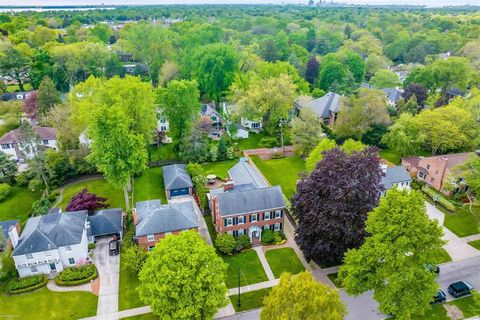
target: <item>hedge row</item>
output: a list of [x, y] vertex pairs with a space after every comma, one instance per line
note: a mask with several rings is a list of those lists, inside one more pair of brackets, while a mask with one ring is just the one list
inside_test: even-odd
[[434, 199], [435, 196], [438, 197], [438, 203], [448, 210], [451, 211], [455, 211], [455, 205], [450, 201], [444, 197], [438, 194], [435, 190], [428, 186], [423, 186], [422, 189], [422, 191], [426, 194], [432, 199]]
[[69, 268], [64, 269], [55, 279], [56, 284], [60, 286], [74, 286], [90, 282], [92, 280], [97, 278], [98, 274], [94, 264], [84, 265], [84, 266]]
[[15, 279], [10, 281], [7, 286], [6, 292], [10, 294], [18, 294], [33, 291], [38, 289], [46, 285], [49, 279], [44, 275], [37, 275], [39, 276], [34, 276], [22, 278]]

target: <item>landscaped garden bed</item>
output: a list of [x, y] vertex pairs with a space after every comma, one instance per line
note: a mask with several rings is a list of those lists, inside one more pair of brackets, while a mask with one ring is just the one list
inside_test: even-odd
[[17, 294], [24, 293], [36, 290], [46, 285], [48, 281], [47, 277], [43, 275], [34, 276], [14, 279], [9, 282], [6, 288], [6, 292], [10, 294]]
[[279, 278], [283, 272], [288, 272], [292, 274], [296, 274], [301, 272], [305, 270], [305, 268], [295, 252], [292, 248], [286, 247], [288, 248], [271, 249], [265, 252], [266, 258], [275, 277], [275, 278]]
[[79, 285], [90, 282], [90, 281], [95, 279], [98, 275], [95, 265], [91, 264], [78, 267], [67, 268], [62, 271], [55, 279], [56, 284], [60, 286], [74, 286]]
[[238, 295], [231, 295], [229, 298], [236, 312], [239, 312], [258, 308], [263, 307], [263, 299], [271, 292], [272, 288], [259, 289], [261, 290], [252, 291], [240, 294], [240, 306], [238, 306]]

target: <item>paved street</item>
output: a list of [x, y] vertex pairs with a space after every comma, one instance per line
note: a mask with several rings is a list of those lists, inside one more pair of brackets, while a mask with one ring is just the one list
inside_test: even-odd
[[480, 256], [471, 258], [456, 262], [451, 262], [446, 264], [440, 265], [440, 273], [437, 279], [439, 283], [441, 288], [447, 295], [448, 302], [454, 298], [447, 293], [447, 286], [455, 281], [464, 280], [469, 282], [476, 288], [480, 288]]

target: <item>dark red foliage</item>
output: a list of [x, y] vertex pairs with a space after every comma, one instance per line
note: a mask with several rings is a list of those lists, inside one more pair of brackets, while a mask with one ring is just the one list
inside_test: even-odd
[[319, 63], [315, 57], [311, 57], [308, 61], [306, 66], [305, 79], [311, 84], [313, 84], [316, 80], [318, 76], [319, 70]]
[[73, 211], [88, 210], [89, 212], [93, 212], [99, 209], [108, 207], [106, 203], [107, 198], [99, 197], [95, 194], [89, 193], [87, 189], [83, 189], [82, 191], [73, 197], [69, 203], [66, 208], [67, 211]]
[[427, 91], [422, 85], [414, 83], [412, 83], [407, 87], [402, 95], [402, 98], [406, 101], [408, 101], [414, 94], [416, 97], [418, 106], [423, 107], [425, 102], [428, 97], [428, 95]]
[[33, 91], [35, 92], [31, 92], [29, 97], [25, 99], [23, 107], [23, 110], [26, 115], [29, 119], [37, 119], [38, 113], [37, 99], [38, 91]]
[[296, 193], [292, 198], [292, 212], [299, 221], [295, 239], [308, 261], [312, 260], [321, 265], [333, 265], [341, 262], [347, 249], [356, 248], [363, 244], [366, 233], [364, 229], [368, 212], [378, 205], [381, 189], [380, 184], [382, 173], [380, 168], [378, 152], [376, 148], [368, 148], [360, 152], [356, 152], [349, 156], [339, 149], [335, 148], [324, 153], [324, 158], [317, 165], [314, 171], [298, 183]]

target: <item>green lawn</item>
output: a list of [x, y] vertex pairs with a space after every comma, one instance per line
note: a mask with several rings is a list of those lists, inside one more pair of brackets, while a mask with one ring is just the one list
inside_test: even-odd
[[383, 149], [385, 150], [380, 150], [379, 153], [382, 158], [396, 165], [402, 164], [401, 163], [401, 155], [393, 151], [388, 149]]
[[288, 272], [292, 274], [296, 274], [301, 272], [305, 270], [305, 269], [294, 250], [291, 248], [282, 248], [278, 249], [272, 249], [265, 252], [265, 255], [275, 277], [275, 278], [279, 278], [283, 272]]
[[107, 198], [107, 203], [110, 208], [125, 208], [125, 202], [122, 190], [118, 190], [114, 188], [104, 179], [99, 179], [92, 179], [81, 181], [76, 182], [67, 186], [63, 192], [63, 198], [58, 206], [64, 210], [72, 198], [74, 196], [86, 188], [89, 192], [94, 193], [100, 196]]
[[445, 249], [442, 248], [436, 252], [434, 256], [435, 258], [436, 259], [432, 262], [435, 264], [439, 264], [446, 263], [452, 261], [451, 257], [449, 255]]
[[244, 150], [248, 150], [253, 149], [262, 148], [262, 146], [260, 146], [260, 140], [265, 137], [267, 137], [268, 136], [264, 133], [256, 133], [250, 132], [249, 135], [248, 139], [240, 139], [236, 141], [238, 148], [243, 151]]
[[150, 161], [172, 160], [176, 160], [180, 158], [178, 156], [174, 149], [173, 150], [174, 144], [172, 143], [168, 144], [162, 144], [159, 146], [151, 146], [149, 152], [150, 150]]
[[473, 214], [469, 211], [468, 206], [464, 206], [456, 209], [455, 213], [446, 213], [445, 216], [444, 226], [454, 233], [460, 237], [464, 237], [479, 233], [480, 233], [480, 211], [479, 207], [473, 207]]
[[4, 316], [10, 319], [47, 319], [52, 320], [59, 319], [79, 319], [96, 315], [98, 297], [93, 294], [86, 292], [50, 292], [47, 288], [43, 288], [37, 291], [18, 295], [7, 296], [9, 295], [0, 294], [0, 318]]
[[238, 161], [238, 159], [231, 159], [233, 160], [229, 160], [216, 162], [203, 163], [202, 165], [204, 169], [206, 175], [210, 174], [214, 174], [218, 177], [222, 179], [224, 179], [228, 177], [228, 173], [227, 171], [235, 165]]
[[245, 286], [251, 284], [267, 281], [268, 279], [261, 263], [256, 252], [254, 250], [250, 250], [238, 254], [233, 256], [222, 256], [225, 262], [228, 264], [226, 284], [228, 288], [233, 288], [238, 286], [238, 268], [240, 268], [240, 286]]
[[238, 295], [233, 295], [229, 297], [230, 300], [236, 312], [239, 312], [259, 308], [263, 306], [263, 301], [264, 297], [268, 295], [271, 292], [272, 288], [259, 289], [261, 290], [252, 291], [240, 294], [240, 300], [241, 304], [240, 308], [237, 304], [238, 302]]
[[167, 203], [163, 181], [162, 174], [162, 167], [155, 167], [147, 170], [139, 177], [135, 178], [134, 189], [134, 204], [139, 201], [151, 200], [156, 199], [160, 199], [163, 203]]
[[328, 274], [327, 276], [337, 288], [341, 288], [343, 287], [341, 283], [338, 278], [338, 273], [330, 273], [332, 274]]
[[271, 185], [280, 185], [286, 197], [290, 199], [293, 194], [295, 193], [297, 180], [301, 178], [299, 174], [305, 170], [305, 163], [301, 158], [297, 156], [281, 158], [281, 159], [262, 160], [257, 156], [253, 156], [252, 159], [258, 168], [269, 181]]
[[138, 278], [138, 275], [122, 268], [123, 259], [123, 255], [121, 253], [120, 258], [120, 262], [121, 266], [120, 270], [119, 289], [119, 309], [120, 311], [138, 307], [141, 307], [145, 305], [140, 299], [135, 289], [141, 284]]
[[469, 245], [479, 250], [480, 250], [480, 240], [476, 240], [474, 241], [468, 242]]
[[[473, 303], [473, 297], [471, 296], [462, 298], [452, 301], [445, 303], [450, 305], [454, 305], [458, 307], [462, 311], [465, 318], [473, 317], [479, 314], [472, 309]], [[451, 319], [447, 315], [447, 313], [443, 306], [445, 304], [439, 304], [432, 306], [432, 309], [423, 316], [412, 317], [412, 320], [428, 320], [432, 319], [439, 320], [447, 320]]]
[[[6, 92], [20, 92], [20, 89], [18, 85], [8, 85], [6, 88]], [[31, 83], [23, 83], [24, 91], [29, 91], [33, 90], [33, 87]]]
[[127, 320], [158, 320], [159, 318], [151, 313], [146, 313], [148, 314], [144, 314], [130, 317], [122, 318], [120, 319]]
[[20, 219], [22, 222], [27, 220], [32, 211], [32, 203], [41, 198], [41, 193], [37, 191], [38, 192], [33, 192], [25, 188], [14, 187], [10, 195], [4, 201], [0, 202], [0, 221], [9, 220]]

